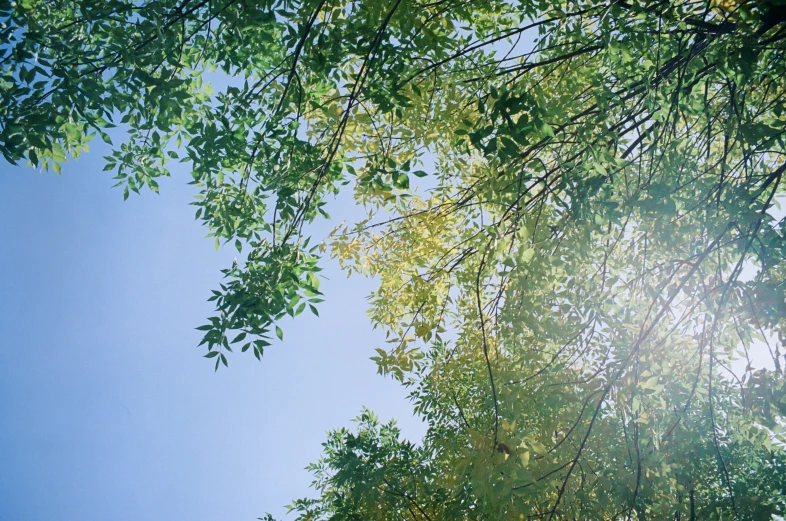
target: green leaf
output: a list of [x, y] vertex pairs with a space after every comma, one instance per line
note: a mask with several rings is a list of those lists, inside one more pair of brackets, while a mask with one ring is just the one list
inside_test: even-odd
[[410, 184], [409, 183], [409, 178], [407, 174], [403, 172], [395, 172], [394, 175], [394, 187], [404, 190], [409, 189]]

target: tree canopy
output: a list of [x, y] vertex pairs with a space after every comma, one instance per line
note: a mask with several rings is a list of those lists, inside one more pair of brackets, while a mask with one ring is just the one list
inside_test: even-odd
[[[786, 222], [776, 211], [785, 189], [786, 6], [778, 0], [595, 1], [428, 0], [176, 0], [120, 1], [0, 0], [0, 149], [7, 160], [59, 171], [59, 163], [86, 150], [88, 141], [118, 124], [129, 133], [106, 159], [125, 195], [157, 187], [170, 161], [186, 161], [199, 192], [196, 214], [216, 240], [247, 254], [224, 272], [226, 280], [212, 295], [217, 313], [203, 326], [205, 346], [217, 369], [236, 348], [261, 357], [284, 316], [319, 310], [319, 257], [330, 254], [349, 272], [374, 277], [378, 285], [371, 298], [371, 322], [386, 332], [389, 344], [374, 355], [380, 371], [410, 387], [415, 408], [428, 423], [428, 436], [417, 445], [401, 439], [394, 425], [381, 425], [370, 411], [362, 412], [356, 429], [331, 433], [323, 460], [313, 467], [318, 498], [292, 503], [302, 519], [691, 519], [771, 519], [786, 512], [784, 342], [786, 338]], [[325, 205], [339, 190], [350, 190], [369, 218], [353, 223], [337, 223], [329, 243], [309, 243], [309, 225], [328, 216]], [[209, 83], [218, 74], [230, 85], [216, 92]]]

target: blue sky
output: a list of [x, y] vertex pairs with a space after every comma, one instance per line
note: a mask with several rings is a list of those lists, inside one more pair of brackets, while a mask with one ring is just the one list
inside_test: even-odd
[[[219, 270], [230, 265], [236, 252], [228, 247], [216, 252], [200, 223], [193, 220], [188, 170], [176, 167], [173, 178], [161, 183], [161, 196], [148, 192], [124, 202], [109, 173], [102, 172], [104, 144], [63, 168], [63, 176], [0, 164], [0, 419], [0, 521], [252, 520], [268, 511], [281, 519], [290, 500], [310, 494], [310, 475], [302, 468], [319, 457], [326, 430], [348, 425], [365, 404], [387, 419], [395, 416], [407, 437], [417, 439], [425, 432], [398, 384], [375, 374], [372, 348], [384, 345], [380, 331], [372, 331], [365, 313], [373, 282], [343, 275], [335, 264], [327, 263], [322, 287], [326, 297], [318, 318], [306, 314], [284, 323], [284, 342], [269, 347], [261, 364], [247, 353], [231, 356], [229, 369], [216, 372], [197, 346], [201, 335], [195, 330], [213, 310], [206, 299], [221, 280]], [[350, 218], [359, 211], [338, 200], [331, 209], [337, 218]]]

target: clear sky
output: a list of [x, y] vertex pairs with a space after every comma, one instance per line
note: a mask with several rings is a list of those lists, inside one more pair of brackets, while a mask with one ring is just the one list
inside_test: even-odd
[[[365, 313], [372, 281], [343, 275], [334, 264], [327, 263], [322, 288], [327, 297], [318, 318], [305, 314], [284, 323], [284, 342], [271, 345], [260, 364], [247, 352], [229, 357], [230, 367], [214, 373], [212, 363], [202, 357], [197, 330], [213, 309], [206, 300], [236, 253], [228, 247], [216, 252], [206, 230], [194, 219], [187, 169], [176, 167], [173, 178], [161, 183], [161, 196], [147, 192], [123, 202], [120, 189], [111, 189], [111, 174], [102, 171], [104, 144], [63, 168], [63, 176], [0, 164], [0, 456], [0, 521], [185, 520], [191, 521], [252, 520], [268, 511], [282, 519], [288, 501], [310, 494], [311, 476], [302, 468], [319, 457], [326, 430], [348, 425], [365, 404], [385, 418], [396, 417], [408, 438], [416, 440], [425, 432], [398, 384], [375, 374], [375, 365], [368, 359], [383, 341], [380, 331], [372, 331]], [[331, 210], [342, 219], [358, 211], [336, 201]]]

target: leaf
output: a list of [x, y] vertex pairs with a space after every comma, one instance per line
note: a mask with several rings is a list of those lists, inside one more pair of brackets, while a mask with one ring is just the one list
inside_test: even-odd
[[523, 450], [519, 450], [518, 455], [521, 463], [524, 468], [527, 468], [529, 465], [530, 455], [529, 451]]
[[283, 333], [282, 329], [278, 326], [275, 326], [275, 333], [279, 340], [283, 341]]
[[530, 442], [530, 445], [538, 455], [542, 455], [546, 454], [547, 450], [548, 450], [543, 444], [536, 440]]
[[409, 189], [410, 184], [409, 183], [409, 178], [407, 174], [403, 172], [395, 172], [394, 175], [394, 187], [404, 190]]
[[659, 381], [659, 377], [658, 376], [654, 376], [650, 378], [646, 381], [646, 382], [642, 384], [642, 388], [647, 389], [652, 389], [656, 387]]

